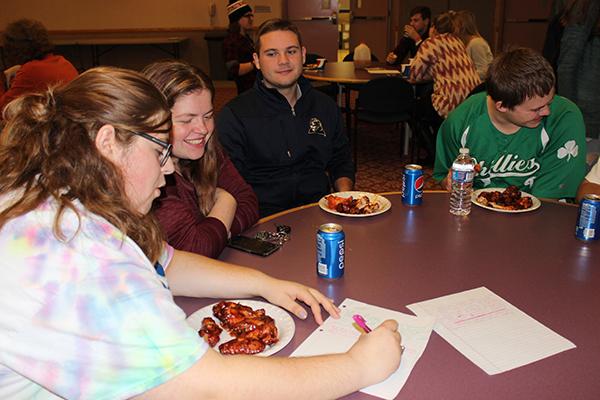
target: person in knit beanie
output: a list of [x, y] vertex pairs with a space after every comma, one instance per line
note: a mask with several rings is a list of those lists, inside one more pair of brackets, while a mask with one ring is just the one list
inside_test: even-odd
[[254, 15], [250, 6], [244, 0], [229, 0], [229, 4], [227, 7], [228, 17], [230, 22], [227, 36], [224, 40], [223, 45], [224, 58], [228, 74], [229, 79], [234, 80], [239, 94], [251, 88], [254, 84], [256, 73], [253, 62], [254, 44], [248, 32], [252, 29], [253, 19]]

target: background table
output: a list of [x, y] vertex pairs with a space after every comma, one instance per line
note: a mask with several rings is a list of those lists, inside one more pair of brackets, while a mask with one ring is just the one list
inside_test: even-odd
[[[351, 125], [351, 111], [352, 113], [350, 90], [359, 90], [360, 86], [375, 78], [385, 76], [381, 74], [371, 74], [363, 67], [356, 67], [354, 62], [327, 62], [323, 70], [305, 70], [303, 76], [310, 80], [321, 82], [335, 83], [340, 85], [340, 92], [342, 87], [346, 88], [345, 92], [344, 108], [346, 115], [346, 127], [349, 134]], [[398, 70], [393, 66], [387, 66], [383, 63], [371, 63], [368, 67], [384, 67], [388, 69]], [[338, 97], [339, 102], [338, 104], [341, 108], [341, 91]], [[394, 74], [393, 76], [401, 77], [401, 74]]]
[[93, 67], [101, 64], [100, 57], [111, 51], [118, 46], [147, 45], [155, 47], [169, 55], [171, 57], [180, 58], [180, 45], [189, 39], [184, 37], [170, 35], [166, 36], [155, 36], [131, 37], [133, 36], [112, 37], [74, 37], [56, 38], [51, 41], [55, 45], [89, 46], [91, 50]]
[[[574, 237], [577, 207], [544, 202], [539, 210], [520, 214], [507, 214], [490, 211], [474, 206], [470, 216], [462, 218], [448, 214], [448, 193], [425, 193], [423, 206], [403, 207], [400, 194], [388, 195], [393, 207], [387, 212], [375, 217], [355, 218], [331, 215], [314, 205], [281, 215], [257, 225], [248, 234], [261, 230], [274, 230], [275, 222], [292, 226], [292, 239], [280, 250], [266, 258], [226, 249], [222, 255], [223, 260], [255, 267], [276, 277], [294, 280], [317, 288], [339, 303], [346, 297], [411, 314], [404, 305], [482, 286], [486, 287], [543, 324], [575, 343], [577, 348], [498, 375], [490, 376], [459, 353], [434, 332], [423, 355], [397, 399], [600, 399], [600, 381], [598, 377], [600, 362], [600, 242], [584, 243]], [[344, 278], [336, 281], [322, 280], [315, 275], [315, 237], [318, 226], [328, 222], [341, 223], [346, 234], [346, 269]], [[317, 326], [312, 319], [304, 321], [295, 318], [296, 332], [290, 344], [279, 353], [288, 356]], [[176, 298], [177, 302], [188, 314], [205, 305], [213, 303], [214, 299]], [[369, 395], [354, 393], [347, 399], [373, 399]]]
[[[323, 70], [305, 70], [304, 75], [306, 78], [311, 80], [343, 84], [363, 84], [374, 78], [385, 75], [369, 73], [364, 67], [357, 68], [353, 62], [327, 62]], [[397, 70], [399, 68], [392, 66], [386, 66], [386, 64], [380, 63], [372, 63], [367, 67], [384, 67], [387, 69]], [[401, 74], [394, 74], [394, 76], [401, 76]]]

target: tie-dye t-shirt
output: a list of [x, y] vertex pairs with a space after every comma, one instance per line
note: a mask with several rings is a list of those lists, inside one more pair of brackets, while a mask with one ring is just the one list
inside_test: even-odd
[[[0, 231], [0, 266], [2, 273], [0, 284], [0, 399], [46, 399], [58, 396], [71, 399], [123, 399], [143, 392], [169, 380], [191, 367], [207, 351], [207, 346], [186, 323], [184, 312], [174, 304], [170, 291], [166, 289], [155, 269], [136, 244], [103, 218], [81, 212], [80, 231], [75, 213], [67, 211], [63, 217], [63, 231], [68, 240], [57, 240], [52, 230], [56, 208], [56, 202], [47, 201], [36, 210], [8, 222]], [[167, 266], [170, 257], [167, 247], [160, 263]], [[4, 208], [8, 197], [1, 196], [0, 209]]]

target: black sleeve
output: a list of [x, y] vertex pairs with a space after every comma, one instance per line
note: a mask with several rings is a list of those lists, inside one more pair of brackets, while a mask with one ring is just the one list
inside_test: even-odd
[[216, 128], [219, 141], [225, 150], [230, 159], [233, 163], [237, 170], [242, 176], [246, 176], [247, 170], [246, 172], [245, 161], [246, 157], [245, 152], [245, 142], [244, 130], [241, 122], [233, 112], [230, 107], [226, 106], [219, 112], [216, 122]]
[[412, 56], [411, 52], [415, 45], [412, 39], [406, 37], [402, 37], [402, 38], [397, 46], [393, 51], [397, 58], [394, 64], [397, 65], [402, 63], [408, 55]]

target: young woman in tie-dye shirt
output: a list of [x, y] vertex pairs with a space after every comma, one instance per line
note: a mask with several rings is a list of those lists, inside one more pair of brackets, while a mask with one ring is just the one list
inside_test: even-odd
[[61, 398], [74, 399], [170, 398], [335, 398], [383, 379], [397, 368], [400, 358], [400, 338], [391, 320], [360, 340], [348, 353], [314, 358], [285, 359], [223, 356], [210, 349], [185, 322], [185, 314], [174, 304], [172, 295], [240, 297], [261, 296], [303, 318], [307, 315], [296, 299], [310, 305], [318, 324], [322, 322], [320, 306], [337, 318], [339, 310], [318, 291], [292, 282], [275, 279], [257, 271], [174, 250], [164, 244], [157, 224], [147, 214], [164, 181], [164, 175], [173, 172], [168, 141], [170, 114], [164, 98], [145, 78], [135, 72], [111, 68], [97, 68], [86, 72], [66, 86], [38, 94], [27, 95], [9, 104], [4, 113], [6, 125], [0, 137], [0, 263], [0, 292], [0, 399]]

